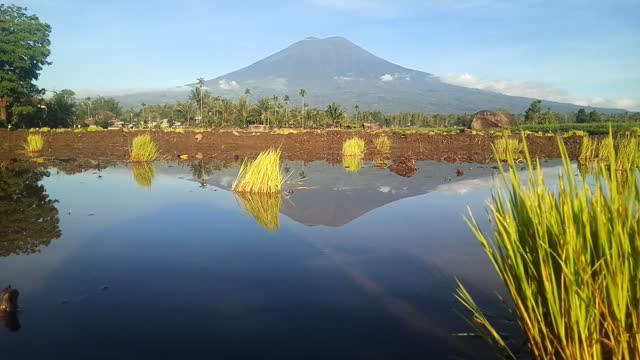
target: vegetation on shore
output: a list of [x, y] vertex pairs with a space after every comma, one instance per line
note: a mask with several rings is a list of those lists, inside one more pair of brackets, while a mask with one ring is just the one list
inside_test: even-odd
[[512, 159], [518, 160], [523, 149], [523, 145], [518, 139], [514, 138], [509, 138], [505, 136], [496, 140], [492, 147], [495, 155], [495, 158], [499, 161], [508, 161], [509, 158], [514, 158]]
[[[563, 142], [558, 139], [564, 166], [559, 178], [559, 188], [555, 191], [545, 183], [539, 161], [531, 161], [525, 142], [524, 151], [531, 175], [527, 184], [521, 183], [518, 177], [518, 167], [513, 156], [508, 156], [508, 173], [501, 169], [502, 177], [508, 189], [494, 194], [489, 209], [492, 226], [492, 237], [486, 236], [471, 213], [467, 222], [482, 245], [496, 270], [506, 286], [518, 316], [518, 322], [526, 337], [530, 354], [537, 359], [640, 359], [640, 215], [638, 208], [640, 193], [636, 172], [617, 151], [612, 134], [602, 145], [608, 147], [606, 162], [597, 162], [598, 171], [594, 173], [595, 183], [586, 184], [574, 171]], [[496, 319], [486, 317], [460, 282], [455, 296], [472, 314], [471, 323], [479, 334], [496, 346], [509, 358], [516, 358], [515, 346], [510, 347], [497, 327]]]
[[378, 151], [385, 153], [386, 153], [390, 151], [391, 142], [387, 136], [386, 135], [382, 135], [380, 136], [374, 140], [374, 143]]
[[136, 136], [133, 141], [130, 156], [130, 162], [149, 162], [158, 159], [159, 155], [159, 151], [155, 143], [149, 134], [145, 134]]
[[33, 153], [38, 152], [42, 150], [44, 146], [44, 139], [42, 135], [38, 134], [29, 134], [27, 137], [26, 142], [24, 146], [26, 151], [29, 153]]
[[285, 180], [281, 172], [280, 160], [281, 150], [271, 148], [260, 153], [254, 161], [244, 160], [236, 179], [232, 186], [232, 190], [239, 193], [279, 193]]

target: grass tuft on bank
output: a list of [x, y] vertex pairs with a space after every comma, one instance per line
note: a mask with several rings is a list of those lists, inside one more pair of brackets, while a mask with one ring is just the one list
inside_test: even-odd
[[232, 190], [240, 193], [244, 192], [255, 193], [273, 193], [280, 192], [283, 184], [285, 180], [280, 169], [280, 157], [281, 153], [280, 149], [275, 149], [271, 148], [259, 154], [257, 158], [253, 161], [245, 159], [242, 164], [237, 177], [232, 186]]
[[42, 135], [38, 134], [29, 134], [27, 137], [26, 142], [24, 146], [26, 152], [31, 153], [33, 153], [38, 152], [42, 150], [44, 146], [44, 139]]

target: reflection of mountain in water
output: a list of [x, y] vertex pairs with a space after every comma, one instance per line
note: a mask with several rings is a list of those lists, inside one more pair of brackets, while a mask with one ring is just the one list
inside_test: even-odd
[[[304, 170], [307, 177], [301, 183], [306, 189], [297, 190], [295, 185], [288, 184], [285, 188], [293, 190], [293, 194], [282, 202], [281, 213], [298, 222], [309, 226], [320, 225], [336, 227], [343, 226], [372, 210], [398, 200], [431, 192], [446, 184], [452, 184], [487, 177], [490, 182], [493, 169], [473, 164], [455, 164], [432, 162], [417, 162], [417, 173], [411, 178], [401, 177], [385, 169], [375, 169], [369, 162], [357, 174], [348, 172], [340, 165], [331, 165], [324, 162], [313, 162], [306, 165], [300, 162], [288, 162], [287, 164], [293, 173], [289, 180], [297, 181], [299, 171]], [[206, 183], [226, 189], [230, 189], [231, 184], [237, 173], [237, 168], [229, 168], [213, 173], [208, 179]], [[456, 169], [463, 169], [466, 174], [462, 177], [456, 177]]]

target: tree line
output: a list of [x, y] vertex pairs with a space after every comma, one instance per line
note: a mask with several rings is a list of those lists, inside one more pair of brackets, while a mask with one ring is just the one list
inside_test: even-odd
[[[299, 99], [292, 99], [287, 95], [253, 99], [251, 89], [246, 89], [243, 95], [233, 100], [217, 96], [207, 89], [203, 77], [199, 79], [186, 100], [171, 104], [149, 105], [143, 103], [136, 107], [124, 109], [116, 99], [101, 96], [78, 99], [72, 90], [66, 89], [45, 96], [45, 90], [35, 85], [43, 66], [48, 65], [51, 26], [39, 20], [37, 16], [27, 14], [25, 8], [0, 4], [0, 101], [0, 126], [10, 126], [16, 128], [48, 127], [53, 128], [64, 128], [94, 125], [105, 127], [116, 124], [146, 128], [159, 126], [242, 127], [252, 124], [262, 124], [274, 127], [331, 127], [354, 128], [361, 127], [363, 123], [375, 123], [388, 127], [469, 127], [474, 114], [385, 113], [378, 111], [361, 111], [357, 105], [352, 109], [346, 109], [341, 105], [334, 102], [323, 108], [312, 108], [306, 103], [307, 89], [300, 89], [298, 93]], [[541, 100], [534, 100], [525, 113], [513, 116], [517, 124], [548, 124], [578, 122], [640, 121], [640, 115], [636, 113], [602, 114], [592, 111], [588, 113], [582, 108], [576, 113], [556, 113], [549, 108], [543, 112], [541, 108]]]

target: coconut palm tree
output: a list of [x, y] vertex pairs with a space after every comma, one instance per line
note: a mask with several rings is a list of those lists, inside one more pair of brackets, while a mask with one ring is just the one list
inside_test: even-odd
[[334, 127], [335, 127], [336, 123], [339, 121], [344, 117], [345, 113], [341, 105], [337, 104], [335, 102], [327, 106], [326, 113], [328, 117], [332, 122]]
[[193, 101], [189, 100], [189, 101], [178, 103], [177, 102], [176, 109], [184, 118], [186, 121], [188, 127], [191, 119], [192, 118], [196, 116], [198, 111], [197, 106]]
[[248, 101], [246, 96], [243, 96], [239, 98], [238, 103], [236, 109], [236, 111], [238, 119], [242, 126], [246, 125], [249, 114], [251, 107]]
[[300, 89], [299, 94], [302, 99], [303, 104], [302, 105], [302, 128], [304, 128], [305, 106], [306, 108], [305, 98], [307, 94], [307, 91], [304, 89]]
[[283, 99], [283, 100], [285, 104], [285, 124], [288, 124], [288, 104], [289, 106], [290, 99], [289, 95], [285, 95]]
[[263, 125], [267, 124], [269, 120], [269, 113], [271, 109], [271, 102], [269, 98], [262, 98], [253, 106], [250, 112], [250, 115], [252, 119], [261, 121]]
[[274, 125], [276, 125], [277, 121], [277, 112], [279, 105], [279, 97], [275, 95], [272, 98], [274, 110], [274, 116], [273, 121], [274, 119]]

